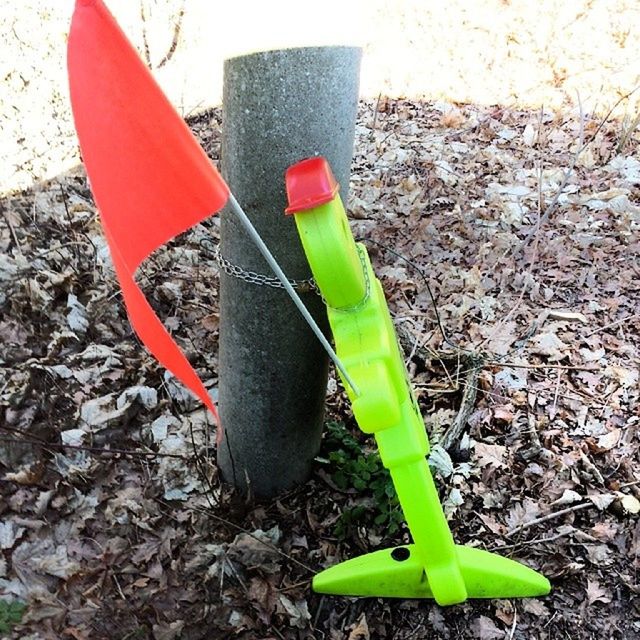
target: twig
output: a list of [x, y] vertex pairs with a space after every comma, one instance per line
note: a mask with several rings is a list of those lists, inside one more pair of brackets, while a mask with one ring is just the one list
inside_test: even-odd
[[[208, 504], [212, 512], [215, 507], [219, 506], [219, 501], [215, 494], [214, 488], [207, 472], [207, 464], [208, 460], [204, 460], [196, 445], [193, 423], [190, 419], [189, 427], [190, 442], [193, 454], [193, 461], [195, 465], [196, 471], [205, 489], [204, 494]], [[175, 409], [175, 402], [167, 387], [164, 377], [160, 377], [160, 381], [161, 385], [165, 390], [172, 405]]]
[[445, 450], [450, 451], [458, 441], [467, 424], [470, 415], [474, 408], [478, 389], [477, 384], [479, 373], [483, 366], [483, 361], [481, 357], [477, 357], [475, 363], [467, 373], [464, 382], [465, 386], [461, 403], [455, 418], [452, 424], [443, 435], [440, 444]]
[[638, 85], [629, 92], [618, 99], [610, 109], [604, 118], [600, 123], [596, 129], [591, 139], [585, 146], [585, 147], [592, 143], [595, 139], [597, 135], [604, 126], [609, 119], [613, 112], [622, 102], [630, 97], [639, 89], [640, 89], [640, 85]]
[[0, 210], [2, 213], [8, 226], [14, 242], [17, 250], [19, 254], [23, 255], [22, 249], [20, 244], [14, 227], [10, 217], [0, 201]]
[[[606, 403], [604, 399], [600, 399], [575, 389], [575, 393], [560, 393], [559, 397], [583, 402], [587, 399], [592, 407], [604, 407]], [[435, 387], [431, 385], [423, 384], [418, 384], [416, 387], [430, 391], [444, 393], [452, 393], [458, 390], [457, 385], [450, 388]], [[509, 400], [509, 396], [503, 393], [494, 392], [477, 387], [477, 391], [482, 391], [485, 395], [502, 401]], [[537, 389], [536, 394], [544, 396], [552, 392], [545, 389]], [[459, 384], [464, 387], [467, 383], [463, 380]], [[458, 373], [467, 373], [468, 370], [464, 370]]]
[[585, 118], [582, 104], [579, 93], [577, 97], [580, 112], [579, 133], [579, 139], [577, 149], [574, 155], [570, 166], [565, 173], [563, 179], [552, 200], [534, 227], [525, 238], [519, 247], [519, 250], [523, 250], [528, 244], [533, 237], [537, 235], [541, 227], [549, 218], [555, 209], [559, 200], [565, 189], [571, 176], [572, 176], [579, 157], [587, 146], [584, 142], [584, 132]]
[[604, 478], [599, 470], [596, 466], [583, 451], [580, 451], [580, 458], [584, 466], [587, 473], [591, 474], [592, 478], [599, 484], [603, 486], [605, 482]]
[[112, 579], [116, 586], [117, 590], [123, 601], [127, 600], [122, 590], [116, 575], [114, 572], [110, 572], [111, 574]]
[[602, 367], [592, 366], [568, 365], [542, 364], [522, 364], [513, 362], [490, 360], [485, 362], [485, 365], [513, 368], [530, 369], [554, 369], [566, 371], [572, 370], [581, 371], [600, 371]]
[[324, 595], [320, 597], [320, 601], [314, 617], [314, 621], [313, 624], [314, 628], [317, 627], [318, 621], [324, 605], [325, 601], [325, 597]]
[[377, 120], [379, 111], [378, 111], [381, 99], [382, 94], [381, 91], [378, 95], [374, 111], [374, 115], [373, 120], [371, 127], [371, 136], [373, 136], [376, 128]]
[[286, 640], [284, 635], [276, 628], [278, 627], [272, 627], [272, 629], [281, 640]]
[[205, 493], [209, 504], [212, 509], [220, 502], [216, 499], [214, 488], [207, 472], [207, 461], [197, 449], [192, 420], [189, 424], [189, 429], [191, 444], [197, 471], [200, 476], [201, 480], [206, 485], [206, 489]]
[[[406, 345], [402, 345], [405, 352], [405, 364], [410, 363], [413, 359], [418, 349], [422, 346], [418, 337], [416, 336], [412, 336], [409, 341], [412, 345], [410, 350], [408, 354], [406, 354]], [[421, 332], [424, 328], [424, 325], [421, 326]], [[408, 335], [409, 331], [403, 329]]]
[[510, 631], [509, 636], [509, 640], [513, 640], [517, 624], [517, 607], [516, 609], [514, 605], [514, 613], [513, 622]]
[[[528, 283], [532, 280], [532, 275], [538, 254], [538, 238], [536, 234], [536, 240], [534, 246], [532, 259], [531, 260], [524, 279], [522, 289], [516, 302], [511, 308], [504, 318], [501, 319], [489, 335], [478, 346], [479, 349], [485, 344], [491, 342], [494, 338], [506, 324], [511, 317], [518, 311], [523, 300], [528, 287]], [[538, 191], [537, 218], [536, 227], [539, 228], [541, 219], [542, 197], [542, 166], [538, 166]], [[503, 255], [507, 256], [508, 251]]]
[[433, 308], [439, 330], [442, 336], [443, 341], [458, 351], [462, 351], [468, 353], [473, 353], [469, 350], [461, 347], [449, 339], [447, 335], [440, 316], [436, 302], [427, 277], [423, 271], [418, 265], [390, 247], [373, 239], [367, 238], [358, 240], [360, 241], [372, 243], [402, 260], [414, 269], [420, 276], [424, 282]]
[[[479, 388], [477, 385], [479, 374], [485, 364], [483, 355], [462, 353], [458, 351], [455, 355], [459, 363], [464, 366], [465, 380], [454, 382], [439, 354], [435, 351], [433, 354], [441, 363], [452, 387], [456, 389], [462, 384], [464, 391], [460, 406], [452, 424], [443, 435], [440, 442], [441, 446], [448, 451], [452, 449], [460, 437], [468, 421], [470, 415], [473, 410]], [[416, 348], [410, 332], [402, 327], [397, 327], [397, 334], [401, 347], [405, 352], [418, 353], [423, 360], [428, 360], [430, 355], [425, 348]], [[458, 366], [456, 375], [461, 375], [460, 366]]]
[[276, 589], [276, 592], [280, 593], [283, 592], [287, 591], [306, 585], [310, 582], [308, 578], [306, 580], [298, 582], [294, 584]]
[[558, 371], [557, 377], [553, 403], [549, 413], [552, 420], [555, 418], [557, 411], [557, 406], [559, 394], [560, 393], [561, 377], [562, 371]]
[[591, 507], [596, 506], [590, 501], [584, 503], [580, 503], [535, 519], [513, 528], [506, 533], [507, 536], [511, 536], [522, 531], [527, 528], [532, 527], [564, 515]]
[[542, 544], [555, 541], [556, 540], [571, 534], [573, 532], [569, 531], [570, 532], [563, 532], [544, 538], [536, 538], [529, 540], [521, 541], [508, 545], [497, 545], [489, 548], [488, 550], [492, 552], [503, 551], [515, 549], [523, 546], [527, 546], [537, 544]]
[[124, 455], [143, 457], [164, 457], [190, 460], [190, 457], [178, 454], [139, 451], [135, 450], [107, 448], [59, 443], [52, 443], [16, 428], [9, 427], [5, 425], [0, 425], [0, 430], [12, 433], [16, 433], [21, 438], [12, 438], [0, 436], [0, 440], [7, 442], [21, 443], [37, 445], [52, 449], [69, 449], [86, 451], [101, 454]]
[[158, 69], [162, 68], [173, 56], [177, 48], [185, 10], [185, 0], [183, 0], [182, 5], [179, 11], [177, 20], [174, 24], [174, 30], [172, 42], [167, 52], [157, 66]]
[[619, 325], [625, 322], [636, 319], [640, 318], [640, 314], [635, 314], [623, 318], [602, 327], [597, 328], [589, 333], [582, 337], [587, 338], [597, 333], [601, 332]]
[[146, 65], [151, 71], [152, 65], [150, 56], [150, 52], [147, 35], [147, 24], [143, 0], [140, 0], [140, 16], [142, 23], [143, 52], [145, 60]]

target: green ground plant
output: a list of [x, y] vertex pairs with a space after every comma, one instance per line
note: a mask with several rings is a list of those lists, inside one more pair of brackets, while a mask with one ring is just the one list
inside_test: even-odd
[[26, 606], [24, 603], [17, 601], [10, 602], [6, 600], [0, 600], [0, 637], [8, 637], [8, 634], [12, 631], [13, 626], [21, 622]]
[[380, 534], [390, 536], [397, 532], [404, 518], [388, 470], [383, 466], [378, 451], [367, 449], [341, 422], [331, 422], [326, 425], [325, 445], [328, 452], [331, 480], [340, 490], [347, 491], [352, 489], [358, 492], [359, 503], [345, 509], [336, 523], [335, 534], [341, 538], [349, 537], [355, 527], [364, 525]]

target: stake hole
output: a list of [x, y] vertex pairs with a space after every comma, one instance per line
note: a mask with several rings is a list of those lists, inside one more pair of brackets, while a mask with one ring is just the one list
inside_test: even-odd
[[403, 547], [399, 547], [394, 549], [391, 553], [391, 557], [395, 560], [401, 562], [406, 560], [410, 558], [411, 553], [409, 549]]

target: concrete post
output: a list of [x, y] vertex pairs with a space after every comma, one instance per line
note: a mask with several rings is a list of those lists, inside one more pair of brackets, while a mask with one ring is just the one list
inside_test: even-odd
[[[311, 276], [293, 221], [283, 213], [286, 206], [284, 174], [288, 166], [308, 156], [323, 155], [329, 160], [346, 199], [352, 157], [359, 82], [360, 49], [348, 47], [315, 47], [264, 52], [228, 59], [224, 64], [222, 172], [231, 189], [288, 277], [303, 281]], [[225, 434], [217, 456], [224, 479], [242, 491], [269, 498], [306, 480], [320, 445], [329, 362], [320, 345], [283, 290], [221, 272], [220, 376], [219, 411]], [[246, 272], [252, 272], [272, 278], [273, 274], [228, 207], [221, 215], [221, 256]], [[323, 329], [328, 328], [323, 303], [314, 292], [303, 293], [301, 298]]]

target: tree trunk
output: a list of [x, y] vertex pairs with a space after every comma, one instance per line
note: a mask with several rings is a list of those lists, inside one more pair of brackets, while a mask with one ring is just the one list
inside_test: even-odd
[[[219, 410], [224, 434], [217, 457], [224, 479], [239, 489], [259, 497], [271, 497], [307, 480], [319, 448], [323, 421], [328, 365], [325, 353], [284, 290], [264, 285], [261, 276], [273, 277], [268, 266], [228, 207], [221, 215], [221, 257], [244, 271], [259, 274], [258, 278], [221, 273], [220, 376]], [[265, 52], [228, 59], [224, 67], [222, 169], [229, 186], [288, 277], [299, 281], [312, 277], [292, 219], [284, 214], [286, 203], [284, 173], [290, 165], [309, 156], [322, 155], [328, 159], [341, 186], [341, 193], [346, 202], [353, 148], [358, 92], [360, 49], [348, 47], [316, 47]], [[301, 293], [302, 300], [325, 332], [328, 328], [323, 302], [316, 293]]]

